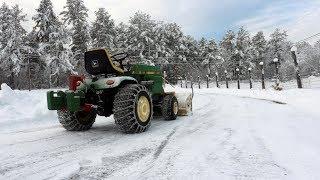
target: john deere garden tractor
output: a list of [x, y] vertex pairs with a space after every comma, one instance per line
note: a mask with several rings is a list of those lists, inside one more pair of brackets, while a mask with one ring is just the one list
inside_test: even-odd
[[57, 110], [58, 118], [61, 124], [66, 130], [75, 131], [82, 131], [90, 129], [95, 121], [97, 115], [108, 117], [113, 114], [116, 124], [120, 130], [126, 133], [139, 133], [147, 130], [153, 117], [154, 111], [163, 116], [165, 120], [175, 120], [178, 115], [186, 115], [191, 111], [192, 105], [192, 98], [191, 94], [178, 94], [174, 92], [165, 92], [163, 87], [164, 83], [163, 75], [159, 67], [137, 64], [129, 66], [123, 63], [128, 56], [125, 52], [111, 56], [106, 49], [100, 49], [85, 52], [85, 70], [92, 76], [88, 79], [83, 76], [73, 75], [69, 76], [69, 90], [64, 91], [51, 91], [47, 92], [47, 102], [49, 110]]

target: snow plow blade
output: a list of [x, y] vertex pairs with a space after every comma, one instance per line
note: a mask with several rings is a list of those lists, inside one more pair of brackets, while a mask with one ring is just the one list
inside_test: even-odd
[[188, 116], [192, 111], [192, 100], [193, 98], [191, 93], [175, 93], [175, 95], [178, 101], [178, 115], [181, 116]]

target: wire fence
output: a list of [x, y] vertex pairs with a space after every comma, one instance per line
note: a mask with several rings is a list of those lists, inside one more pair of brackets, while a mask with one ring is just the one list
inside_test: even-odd
[[[288, 89], [297, 88], [296, 76], [297, 70], [294, 68], [284, 71], [276, 66], [260, 67], [250, 68], [250, 72], [245, 69], [236, 70], [237, 68], [232, 70], [232, 72], [226, 72], [226, 67], [214, 65], [214, 63], [210, 64], [202, 64], [205, 57], [193, 56], [191, 57], [187, 57], [187, 61], [176, 57], [159, 57], [155, 63], [153, 64], [161, 67], [165, 71], [169, 70], [168, 74], [172, 77], [167, 79], [172, 83], [180, 84], [183, 87], [189, 87], [193, 85], [202, 88], [208, 87], [231, 88], [237, 88], [241, 89], [245, 88], [262, 89], [274, 88], [274, 86], [279, 78], [281, 88]], [[38, 55], [26, 54], [22, 54], [21, 58], [25, 58], [27, 60], [21, 65], [26, 67], [26, 72], [23, 78], [27, 80], [22, 82], [22, 84], [28, 83], [28, 89], [37, 89], [38, 87], [43, 88], [43, 85], [36, 85], [40, 82], [34, 81], [33, 76], [42, 70], [35, 68], [34, 65], [38, 63], [37, 59], [42, 57]], [[317, 73], [312, 73], [309, 71], [304, 71], [300, 75], [302, 79], [303, 88], [319, 88], [320, 84], [320, 71]], [[137, 63], [141, 62], [140, 56], [129, 56], [129, 60]], [[60, 84], [66, 84], [68, 74], [57, 77], [60, 82], [66, 82]], [[263, 80], [266, 88], [263, 88], [262, 82]], [[5, 82], [5, 80], [1, 80], [0, 76], [0, 82]], [[262, 74], [266, 77], [261, 78]], [[47, 80], [48, 82], [51, 78], [51, 76]], [[54, 87], [49, 85], [49, 88]], [[152, 52], [154, 50], [148, 50]], [[45, 82], [47, 84], [51, 84], [46, 82]], [[22, 88], [27, 88], [23, 86]]]
[[[196, 81], [184, 80], [179, 80], [177, 84], [179, 86], [183, 88], [195, 88], [200, 89], [211, 88], [236, 89], [238, 88], [238, 84], [237, 80], [227, 80], [224, 78], [218, 78], [218, 82], [215, 78], [208, 78], [204, 79], [200, 78], [200, 79]], [[303, 89], [320, 89], [320, 76], [309, 76], [311, 77], [302, 78], [302, 83]], [[250, 80], [248, 79], [241, 79], [239, 85], [240, 83], [240, 89], [263, 89], [262, 86], [262, 80], [254, 79], [251, 80], [251, 87], [250, 84]], [[281, 89], [296, 89], [298, 88], [297, 81], [295, 80], [291, 80], [287, 81], [280, 81], [280, 85]], [[265, 83], [265, 89], [274, 89], [276, 84], [276, 79], [266, 79], [264, 83]]]

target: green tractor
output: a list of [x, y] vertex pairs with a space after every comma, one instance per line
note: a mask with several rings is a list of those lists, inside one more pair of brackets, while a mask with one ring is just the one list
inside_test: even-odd
[[97, 115], [108, 117], [113, 114], [116, 124], [120, 130], [126, 133], [139, 133], [147, 130], [153, 117], [153, 112], [162, 115], [165, 120], [175, 120], [178, 115], [187, 115], [192, 109], [192, 94], [178, 94], [174, 92], [165, 92], [163, 87], [164, 83], [163, 75], [160, 68], [156, 66], [140, 65], [141, 64], [129, 65], [125, 65], [124, 61], [128, 56], [125, 52], [111, 56], [106, 49], [99, 49], [85, 52], [85, 70], [92, 76], [88, 79], [83, 76], [73, 75], [69, 76], [69, 90], [64, 91], [51, 91], [47, 92], [47, 102], [49, 110], [57, 110], [58, 118], [60, 123], [66, 130], [73, 131], [82, 131], [90, 129], [95, 121]]

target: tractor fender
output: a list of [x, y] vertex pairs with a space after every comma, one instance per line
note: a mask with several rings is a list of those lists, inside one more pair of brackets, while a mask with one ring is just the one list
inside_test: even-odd
[[123, 83], [128, 83], [126, 82], [134, 83], [138, 83], [136, 79], [132, 77], [128, 76], [123, 76], [119, 77], [115, 77], [105, 78], [98, 79], [98, 80], [93, 82], [92, 80], [90, 83], [92, 88], [93, 85], [94, 89], [99, 90], [114, 88], [120, 86], [118, 85], [123, 85]]

